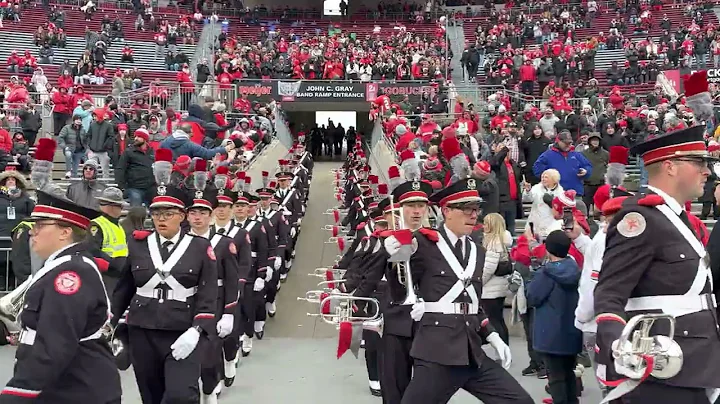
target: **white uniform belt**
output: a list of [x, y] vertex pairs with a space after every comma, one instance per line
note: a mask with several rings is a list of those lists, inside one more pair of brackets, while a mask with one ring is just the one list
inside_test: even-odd
[[693, 295], [695, 296], [679, 295], [651, 296], [642, 297], [629, 298], [625, 308], [626, 311], [637, 311], [660, 310], [669, 314], [674, 313], [680, 313], [677, 315], [684, 315], [691, 314], [717, 307], [717, 303], [714, 294]]
[[[30, 345], [34, 345], [37, 334], [36, 330], [29, 328], [24, 328], [20, 333], [18, 340], [20, 344]], [[102, 337], [102, 328], [97, 331], [88, 337], [82, 338], [78, 341], [82, 342], [99, 339]]]
[[224, 280], [222, 279], [218, 279], [218, 281], [217, 285], [220, 287], [224, 286]]
[[474, 303], [463, 303], [441, 302], [425, 302], [425, 312], [428, 313], [455, 314], [477, 314], [479, 309], [478, 304]]
[[136, 294], [143, 297], [162, 300], [163, 299], [173, 300], [182, 302], [186, 302], [188, 298], [194, 296], [197, 292], [197, 287], [185, 288], [174, 288], [166, 291], [160, 288], [140, 287], [136, 289]]
[[253, 252], [255, 251], [251, 252], [251, 257], [255, 258], [256, 256], [257, 258], [257, 252]]

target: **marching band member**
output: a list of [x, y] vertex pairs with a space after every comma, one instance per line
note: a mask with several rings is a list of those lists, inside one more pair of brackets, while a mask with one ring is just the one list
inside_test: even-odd
[[[476, 223], [480, 208], [480, 200], [475, 179], [469, 178], [469, 167], [456, 138], [448, 138], [440, 145], [454, 172], [451, 185], [431, 196], [430, 200], [441, 206], [444, 222], [439, 230], [423, 228], [410, 237], [407, 230], [396, 231], [384, 241], [384, 248], [391, 257], [403, 250], [403, 245], [410, 245], [414, 251], [409, 261], [413, 281], [422, 300], [412, 306], [411, 317], [420, 324], [412, 342], [413, 377], [402, 399], [402, 403], [429, 403], [444, 402], [461, 388], [486, 403], [533, 403], [532, 398], [506, 370], [511, 362], [510, 349], [493, 329], [478, 303], [481, 295], [484, 251], [468, 238]], [[498, 354], [503, 366], [486, 357], [482, 347], [485, 341], [490, 343]], [[419, 187], [413, 182], [413, 188]]]
[[[38, 202], [29, 219], [34, 222], [31, 232], [31, 248], [45, 263], [29, 282], [18, 318], [23, 328], [20, 335], [13, 377], [0, 393], [0, 403], [49, 403], [58, 404], [88, 402], [107, 404], [119, 404], [121, 400], [121, 389], [119, 373], [109, 346], [102, 333], [109, 317], [110, 302], [98, 268], [84, 244], [91, 218], [98, 216], [98, 212], [76, 205], [68, 200], [38, 190]], [[89, 383], [99, 379], [103, 383]]]
[[[689, 221], [682, 204], [702, 196], [704, 184], [709, 174], [708, 161], [712, 159], [703, 140], [704, 124], [667, 133], [634, 146], [630, 153], [642, 155], [649, 176], [648, 195], [627, 198], [607, 229], [606, 246], [598, 282], [594, 292], [597, 333], [598, 378], [615, 386], [604, 400], [611, 400], [623, 396], [623, 400], [661, 404], [714, 402], [720, 392], [720, 335], [716, 313], [716, 300], [713, 282], [720, 274], [711, 274], [706, 251]], [[628, 318], [638, 314], [658, 311], [675, 316], [675, 339], [682, 351], [683, 365], [678, 374], [665, 380], [638, 373], [623, 355], [614, 360], [613, 349], [625, 350], [617, 342]], [[658, 322], [651, 331], [667, 335], [668, 324]], [[632, 379], [613, 382], [617, 374]]]
[[187, 192], [166, 188], [172, 167], [172, 153], [166, 149], [156, 151], [156, 160], [153, 168], [158, 185], [158, 194], [149, 206], [155, 232], [136, 231], [128, 241], [130, 253], [113, 295], [112, 324], [116, 325], [126, 309], [131, 360], [143, 404], [176, 403], [198, 403], [202, 356], [197, 344], [216, 332], [216, 316], [218, 295], [216, 257], [209, 240], [182, 232], [181, 225], [185, 218], [185, 202], [181, 199]]
[[358, 225], [356, 235], [350, 247], [343, 255], [337, 264], [335, 268], [348, 269], [357, 259], [365, 255], [360, 253], [365, 251], [371, 236], [376, 232], [376, 227], [379, 223], [384, 231], [387, 229], [387, 224], [384, 219], [382, 210], [378, 210], [379, 202], [386, 198], [388, 193], [388, 188], [387, 184], [378, 184], [377, 191], [375, 197], [377, 201], [371, 202], [368, 206], [369, 211], [367, 221]]
[[232, 208], [235, 194], [226, 190], [228, 175], [228, 168], [220, 166], [216, 171], [214, 183], [218, 191], [213, 201], [213, 214], [215, 223], [210, 226], [211, 233], [225, 235], [232, 240], [237, 250], [238, 269], [238, 288], [240, 303], [236, 307], [233, 313], [234, 317], [234, 324], [231, 334], [223, 339], [224, 369], [224, 382], [226, 387], [230, 387], [234, 382], [237, 371], [237, 364], [239, 360], [240, 337], [244, 330], [242, 318], [246, 317], [243, 313], [250, 307], [254, 308], [253, 290], [256, 274], [253, 262], [251, 242], [249, 234], [244, 228], [234, 225]]
[[[252, 260], [252, 268], [248, 283], [252, 280], [252, 294], [247, 289], [241, 304], [241, 328], [243, 333], [240, 338], [241, 344], [242, 356], [246, 357], [251, 353], [253, 338], [255, 330], [254, 324], [258, 315], [258, 310], [264, 310], [264, 293], [266, 281], [272, 278], [272, 270], [267, 266], [268, 260], [268, 240], [264, 226], [260, 223], [249, 219], [249, 206], [253, 196], [246, 191], [240, 191], [234, 207], [234, 223], [247, 232], [250, 240]], [[243, 181], [246, 185], [251, 183]]]
[[267, 310], [267, 296], [272, 295], [274, 304], [274, 298], [277, 293], [277, 289], [279, 281], [279, 269], [282, 263], [282, 259], [277, 253], [278, 249], [277, 247], [278, 243], [276, 235], [277, 228], [265, 218], [257, 215], [257, 209], [260, 198], [256, 195], [250, 195], [248, 199], [250, 202], [248, 208], [248, 220], [259, 224], [264, 231], [264, 235], [266, 238], [268, 257], [266, 265], [266, 273], [264, 293], [262, 293], [262, 298], [256, 310], [256, 316], [254, 324], [254, 329], [255, 335], [260, 341], [264, 336], [264, 329], [268, 313]]
[[279, 201], [278, 205], [278, 209], [285, 216], [290, 227], [285, 254], [285, 267], [281, 271], [280, 277], [281, 281], [285, 280], [290, 269], [295, 255], [295, 247], [304, 212], [304, 202], [298, 194], [297, 190], [290, 185], [294, 176], [290, 170], [287, 160], [280, 160], [279, 170], [276, 174], [277, 188], [274, 193], [274, 197]]
[[[412, 305], [402, 304], [410, 293], [403, 282], [404, 275], [399, 265], [388, 261], [390, 257], [383, 245], [383, 240], [388, 236], [388, 232], [382, 232], [365, 262], [366, 267], [362, 280], [354, 293], [355, 296], [369, 297], [376, 288], [380, 296], [384, 322], [380, 363], [380, 375], [383, 400], [385, 404], [400, 403], [412, 376], [412, 360], [410, 353], [414, 332], [411, 313]], [[407, 159], [403, 165], [407, 181], [397, 185], [403, 179], [396, 177], [398, 167], [390, 168], [390, 184], [394, 201], [391, 207], [389, 197], [378, 204], [386, 215], [386, 220], [398, 226], [402, 222], [406, 228], [412, 231], [420, 229], [427, 214], [428, 196], [433, 191], [429, 183], [420, 181], [419, 165]], [[403, 220], [392, 218], [396, 211], [400, 214]]]
[[270, 201], [274, 191], [274, 183], [269, 183], [268, 172], [263, 172], [263, 187], [255, 190], [260, 200], [256, 212], [257, 217], [264, 219], [264, 224], [267, 224], [266, 228], [272, 228], [275, 235], [271, 236], [268, 232], [268, 237], [274, 237], [274, 242], [277, 246], [275, 250], [275, 259], [270, 261], [274, 269], [273, 278], [267, 292], [265, 308], [270, 317], [274, 317], [276, 313], [276, 309], [275, 298], [280, 287], [279, 282], [281, 278], [281, 270], [285, 269], [283, 262], [285, 258], [285, 253], [287, 249], [289, 232], [289, 224], [282, 213], [270, 207]]
[[205, 160], [198, 160], [195, 166], [195, 171], [191, 174], [196, 192], [192, 205], [187, 209], [188, 219], [191, 229], [189, 234], [209, 240], [215, 254], [218, 274], [217, 284], [218, 288], [218, 294], [216, 315], [217, 321], [216, 332], [207, 332], [208, 342], [205, 348], [202, 360], [201, 375], [202, 392], [201, 403], [206, 404], [216, 404], [218, 395], [222, 387], [221, 383], [224, 373], [223, 340], [231, 335], [234, 327], [234, 314], [237, 310], [238, 296], [238, 286], [240, 277], [247, 277], [246, 273], [240, 274], [237, 246], [229, 235], [215, 233], [210, 225], [213, 211], [214, 197], [204, 195], [208, 179]]

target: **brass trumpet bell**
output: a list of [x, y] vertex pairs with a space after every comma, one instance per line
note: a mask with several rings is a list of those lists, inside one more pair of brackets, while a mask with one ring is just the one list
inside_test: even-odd
[[296, 299], [299, 301], [304, 301], [312, 303], [319, 303], [325, 298], [329, 295], [329, 291], [323, 290], [311, 290], [306, 292], [305, 298], [299, 297]]
[[[632, 317], [626, 324], [620, 337], [617, 341], [617, 346], [613, 350], [613, 358], [626, 358], [625, 363], [637, 363], [630, 368], [639, 375], [645, 374], [647, 367], [647, 361], [642, 357], [651, 356], [654, 360], [651, 376], [660, 379], [668, 379], [677, 375], [681, 370], [683, 363], [683, 352], [678, 343], [674, 341], [675, 321], [674, 316], [662, 313], [654, 313], [650, 314], [643, 314]], [[668, 335], [650, 335], [650, 330], [657, 320], [665, 320], [669, 322], [669, 330]]]
[[342, 240], [352, 242], [354, 239], [354, 237], [329, 237], [329, 239], [324, 243], [327, 244], [334, 244], [338, 243], [339, 240]]

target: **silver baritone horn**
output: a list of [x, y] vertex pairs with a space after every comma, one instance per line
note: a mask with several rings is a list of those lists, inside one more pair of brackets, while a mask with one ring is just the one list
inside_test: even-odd
[[[379, 300], [372, 298], [359, 297], [346, 294], [330, 294], [320, 301], [320, 313], [307, 313], [308, 316], [321, 318], [324, 322], [333, 325], [338, 326], [343, 322], [351, 321], [372, 322], [374, 326], [378, 319], [381, 319]], [[374, 305], [373, 310], [367, 310], [374, 313], [372, 317], [360, 316], [356, 316], [354, 312], [357, 307], [355, 303], [364, 302]]]
[[[5, 329], [0, 331], [0, 337], [17, 336], [21, 330], [21, 327], [18, 318], [22, 309], [25, 295], [31, 284], [31, 278], [29, 278], [11, 292], [1, 298], [0, 299], [0, 321]], [[2, 335], [4, 330], [7, 334], [4, 336]], [[5, 338], [3, 340], [0, 345], [4, 344]]]
[[[613, 346], [613, 358], [622, 360], [637, 376], [632, 379], [639, 379], [646, 373], [648, 364], [645, 357], [653, 357], [653, 367], [650, 375], [659, 379], [668, 379], [677, 375], [681, 370], [683, 363], [683, 354], [681, 348], [677, 342], [673, 340], [675, 328], [675, 318], [667, 314], [659, 313], [657, 314], [643, 314], [632, 317], [626, 324], [620, 337]], [[657, 320], [666, 320], [670, 323], [668, 335], [650, 335], [650, 330]]]

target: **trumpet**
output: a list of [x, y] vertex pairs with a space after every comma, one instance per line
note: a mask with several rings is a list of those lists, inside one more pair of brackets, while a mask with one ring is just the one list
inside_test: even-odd
[[[683, 364], [683, 353], [679, 344], [674, 340], [675, 320], [674, 316], [662, 313], [649, 313], [634, 316], [628, 321], [623, 330], [612, 353], [615, 359], [622, 359], [635, 374], [640, 378], [647, 372], [648, 362], [645, 357], [653, 357], [651, 376], [660, 379], [670, 379], [679, 373]], [[667, 320], [669, 324], [669, 331], [667, 335], [650, 335], [650, 330], [657, 320]]]
[[[416, 292], [410, 269], [410, 261], [409, 260], [402, 262], [395, 262], [395, 270], [396, 268], [399, 283], [405, 286], [406, 290], [406, 299], [400, 304], [405, 305], [412, 305], [418, 302], [418, 298]], [[394, 213], [391, 217], [391, 225], [394, 230], [398, 229]], [[399, 222], [400, 228], [404, 228], [404, 223], [402, 211], [399, 216]], [[394, 199], [392, 193], [389, 197], [390, 206], [394, 206]]]
[[344, 174], [345, 172], [344, 168], [339, 168], [335, 169], [331, 169], [330, 171], [331, 173], [340, 174]]
[[327, 244], [333, 244], [337, 243], [340, 239], [347, 241], [352, 241], [356, 238], [354, 237], [331, 237], [324, 243]]
[[330, 280], [322, 281], [317, 284], [317, 287], [325, 289], [328, 291], [333, 291], [331, 290], [336, 289], [336, 284], [341, 284], [346, 282], [346, 280], [342, 279], [338, 279], [340, 280]]
[[341, 232], [346, 233], [350, 231], [350, 226], [342, 226], [330, 225], [326, 225], [321, 228], [321, 230], [330, 231], [331, 231], [336, 235]]
[[[338, 294], [331, 294], [320, 301], [320, 313], [306, 313], [311, 317], [318, 317], [326, 323], [339, 327], [341, 323], [349, 321], [376, 322], [372, 324], [376, 326], [377, 320], [381, 318], [379, 301], [373, 298], [357, 297], [357, 296]], [[355, 316], [353, 313], [356, 307], [355, 302], [366, 302], [374, 305], [373, 316], [367, 317]]]
[[345, 274], [347, 270], [343, 269], [331, 268], [316, 268], [313, 273], [307, 275], [316, 277], [323, 278], [328, 281], [334, 280], [336, 276], [337, 277], [342, 278]]
[[344, 209], [330, 208], [331, 209], [327, 209], [324, 214], [329, 215], [335, 215], [335, 212], [337, 212], [342, 215], [348, 214], [347, 213], [348, 209]]
[[304, 301], [312, 303], [320, 303], [324, 299], [330, 295], [330, 293], [324, 290], [311, 290], [307, 291], [305, 297], [297, 297], [297, 301]]

